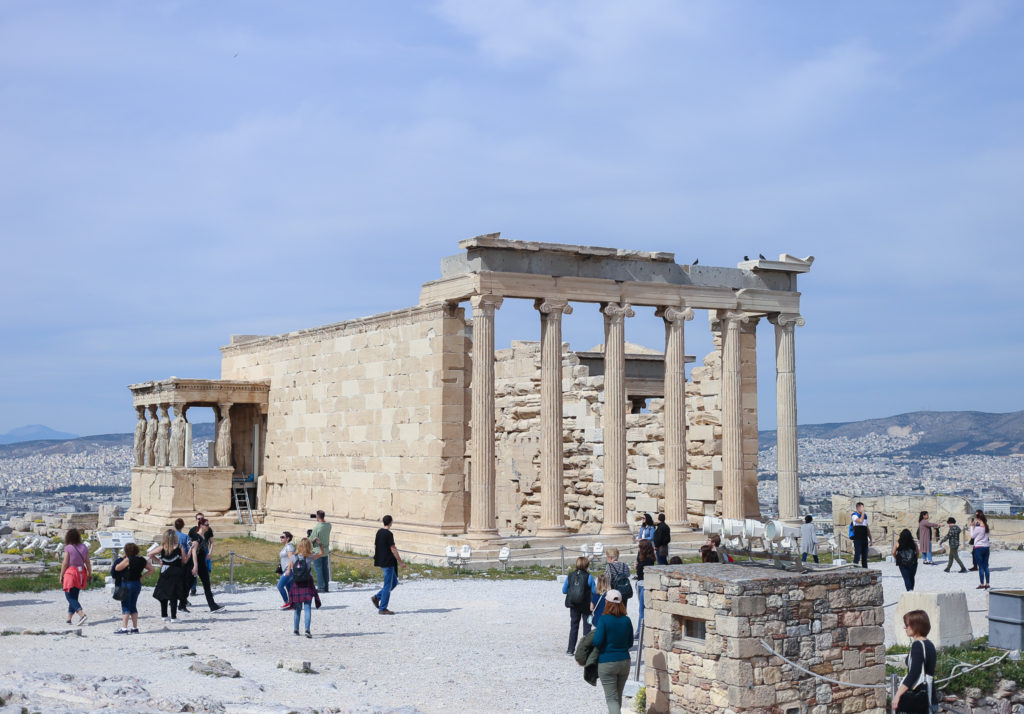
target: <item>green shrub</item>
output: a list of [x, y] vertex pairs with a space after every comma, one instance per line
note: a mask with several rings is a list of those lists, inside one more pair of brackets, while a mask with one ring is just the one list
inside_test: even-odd
[[645, 686], [641, 686], [638, 690], [633, 702], [633, 710], [638, 714], [645, 714], [647, 706], [646, 701], [646, 690]]

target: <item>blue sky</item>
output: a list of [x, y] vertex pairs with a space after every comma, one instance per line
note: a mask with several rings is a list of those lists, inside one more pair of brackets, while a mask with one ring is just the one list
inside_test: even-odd
[[[410, 306], [461, 238], [499, 230], [507, 238], [673, 251], [681, 262], [732, 266], [746, 254], [817, 256], [813, 271], [800, 279], [806, 325], [796, 336], [800, 423], [862, 419], [921, 409], [1007, 411], [1024, 408], [1021, 276], [1024, 216], [1024, 6], [1010, 2], [677, 2], [444, 0], [388, 3], [12, 2], [0, 3], [0, 332], [0, 432], [31, 422], [84, 434], [130, 430], [135, 417], [125, 385], [158, 377], [219, 377], [219, 347], [234, 333], [277, 333]], [[538, 319], [528, 303], [508, 301], [498, 315], [498, 341], [539, 338]], [[774, 427], [773, 338], [767, 324], [760, 327], [761, 427]], [[564, 324], [565, 339], [586, 349], [603, 340], [596, 306], [580, 304]], [[661, 348], [664, 329], [648, 309], [627, 324], [627, 340]], [[686, 332], [688, 351], [702, 357], [710, 347], [706, 314], [699, 313]]]

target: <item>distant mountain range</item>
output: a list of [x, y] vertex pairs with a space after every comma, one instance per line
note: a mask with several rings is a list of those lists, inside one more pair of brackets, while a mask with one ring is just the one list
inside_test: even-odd
[[[22, 457], [34, 454], [44, 455], [90, 453], [101, 449], [120, 446], [132, 446], [135, 436], [131, 433], [124, 434], [111, 434], [80, 437], [73, 435], [68, 438], [51, 437], [47, 436], [37, 440], [27, 440], [0, 444], [0, 457]], [[214, 440], [214, 423], [202, 422], [193, 424], [193, 440]], [[32, 427], [43, 429], [48, 433], [60, 434], [45, 427]], [[21, 430], [17, 429], [9, 433], [10, 435]], [[21, 427], [26, 430], [31, 427]]]
[[44, 440], [65, 440], [78, 438], [78, 435], [54, 430], [44, 425], [29, 425], [14, 429], [4, 434], [0, 434], [0, 444], [7, 444], [20, 442]]
[[[1024, 411], [1005, 413], [924, 411], [856, 422], [798, 425], [798, 437], [827, 439], [864, 437], [872, 433], [891, 436], [909, 436], [921, 434], [916, 443], [903, 450], [909, 455], [922, 456], [977, 454], [996, 456], [1024, 453]], [[770, 448], [776, 442], [775, 430], [759, 432], [760, 449]]]

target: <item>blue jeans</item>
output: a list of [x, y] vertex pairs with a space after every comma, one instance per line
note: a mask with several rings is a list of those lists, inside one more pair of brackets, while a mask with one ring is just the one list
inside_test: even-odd
[[329, 556], [325, 552], [321, 557], [313, 561], [313, 568], [317, 584], [317, 588], [319, 592], [328, 592], [328, 584], [330, 579]]
[[990, 547], [976, 547], [974, 551], [977, 561], [980, 583], [984, 585], [990, 583], [990, 571], [989, 567]]
[[294, 624], [293, 629], [297, 631], [299, 629], [300, 619], [300, 612], [304, 610], [305, 616], [305, 628], [308, 632], [310, 628], [311, 616], [311, 602], [305, 602], [300, 604], [296, 603], [294, 611]]
[[68, 603], [68, 613], [73, 614], [83, 609], [79, 603], [78, 598], [80, 591], [78, 588], [72, 588], [64, 592]]
[[644, 586], [638, 582], [636, 590], [639, 604], [639, 615], [637, 625], [637, 631], [639, 634], [640, 624], [643, 621], [645, 609], [644, 598]]
[[379, 601], [379, 611], [383, 612], [384, 610], [388, 609], [389, 600], [392, 589], [398, 584], [397, 571], [396, 566], [382, 568], [383, 582], [383, 586], [377, 594]]
[[928, 563], [932, 563], [933, 561], [930, 544], [928, 550], [923, 552], [922, 557], [923, 562]]
[[138, 614], [137, 603], [141, 590], [141, 581], [122, 581], [122, 586], [124, 589], [124, 596], [121, 602], [121, 611], [123, 615]]
[[293, 581], [292, 577], [290, 573], [285, 573], [280, 578], [277, 585], [277, 588], [285, 603], [289, 603], [289, 588]]
[[[807, 557], [809, 553], [803, 552], [801, 558], [801, 562], [806, 562]], [[815, 563], [817, 564], [819, 563], [819, 559], [817, 554], [811, 554], [813, 558]]]
[[909, 568], [900, 564], [898, 567], [904, 582], [906, 591], [910, 592], [914, 590], [916, 577], [916, 563], [914, 568]]

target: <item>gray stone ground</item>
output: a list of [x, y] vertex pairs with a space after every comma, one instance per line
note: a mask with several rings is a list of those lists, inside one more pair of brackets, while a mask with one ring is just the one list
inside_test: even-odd
[[[324, 608], [313, 613], [313, 641], [291, 635], [291, 613], [279, 612], [281, 600], [274, 588], [260, 588], [216, 597], [230, 609], [213, 615], [200, 605], [170, 629], [165, 629], [149, 587], [140, 597], [141, 635], [114, 635], [120, 606], [102, 591], [87, 591], [81, 600], [90, 617], [80, 634], [10, 635], [0, 636], [0, 696], [11, 704], [0, 711], [86, 712], [96, 710], [135, 712], [170, 711], [255, 712], [324, 711], [406, 714], [459, 711], [564, 713], [604, 711], [602, 691], [583, 682], [581, 669], [566, 653], [568, 619], [558, 584], [551, 582], [467, 580], [402, 582], [392, 601], [395, 617], [378, 616], [369, 599], [376, 587], [357, 585], [324, 595]], [[0, 630], [28, 629], [63, 632], [64, 594], [55, 592], [0, 595]], [[986, 634], [987, 593], [976, 590], [977, 574], [944, 574], [941, 566], [920, 566], [918, 590], [961, 588], [966, 592], [976, 635]], [[993, 552], [993, 585], [998, 588], [1024, 588], [1024, 552]], [[904, 586], [894, 565], [881, 565], [885, 603], [895, 603]], [[206, 663], [215, 656], [239, 671], [239, 678], [209, 676], [190, 669], [194, 662]], [[310, 660], [315, 674], [301, 674], [276, 667], [279, 659]], [[887, 642], [892, 642], [892, 625], [886, 622]]]

